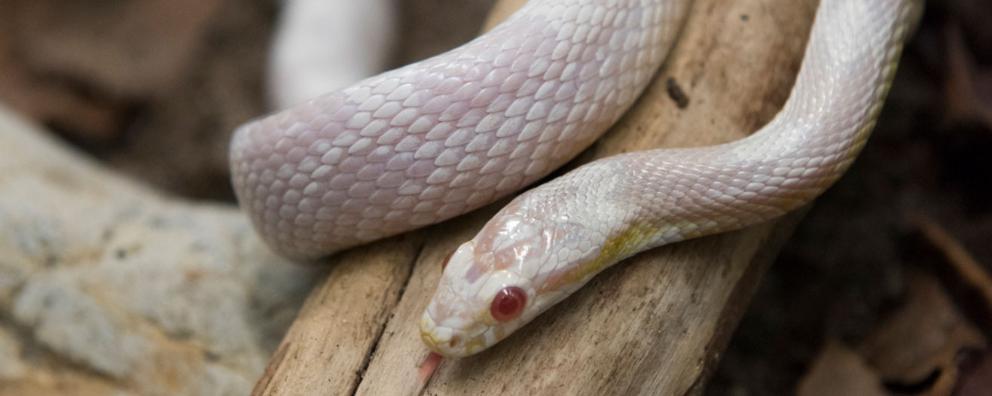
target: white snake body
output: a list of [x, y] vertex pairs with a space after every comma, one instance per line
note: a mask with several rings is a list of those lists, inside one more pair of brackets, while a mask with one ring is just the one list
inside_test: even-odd
[[392, 0], [283, 0], [283, 6], [273, 41], [270, 59], [269, 88], [270, 102], [280, 109], [299, 104], [322, 94], [345, 87], [385, 69], [391, 47], [394, 30], [395, 11]]
[[241, 127], [231, 143], [232, 180], [239, 199], [264, 239], [277, 251], [294, 258], [310, 259], [328, 255], [341, 249], [447, 219], [483, 205], [530, 184], [566, 162], [599, 137], [636, 99], [664, 58], [675, 37], [686, 8], [684, 3], [664, 0], [540, 0], [531, 2], [494, 30], [450, 52], [366, 80]]
[[[855, 158], [870, 134], [889, 88], [905, 38], [921, 8], [916, 0], [822, 0], [795, 86], [782, 111], [768, 125], [750, 137], [728, 144], [692, 149], [662, 149], [625, 154], [595, 161], [519, 196], [490, 220], [474, 239], [460, 246], [449, 260], [436, 293], [421, 321], [422, 337], [433, 350], [447, 356], [465, 356], [489, 347], [585, 284], [600, 271], [638, 252], [672, 242], [737, 229], [777, 217], [815, 198], [841, 176]], [[522, 302], [512, 317], [498, 318], [494, 302], [501, 291], [515, 288]]]
[[[689, 6], [689, 0], [532, 0], [508, 21], [478, 39], [448, 53], [367, 80], [240, 128], [231, 145], [232, 172], [237, 195], [263, 237], [278, 251], [296, 258], [311, 258], [461, 214], [533, 182], [584, 149], [634, 101], [664, 57]], [[663, 149], [626, 154], [592, 162], [516, 198], [452, 255], [420, 324], [422, 337], [430, 349], [447, 356], [468, 356], [494, 344], [576, 290], [602, 270], [638, 252], [672, 242], [732, 230], [774, 218], [813, 199], [842, 175], [866, 141], [886, 96], [903, 43], [921, 8], [922, 0], [821, 0], [799, 75], [784, 109], [764, 128], [746, 139], [717, 146], [687, 149]]]

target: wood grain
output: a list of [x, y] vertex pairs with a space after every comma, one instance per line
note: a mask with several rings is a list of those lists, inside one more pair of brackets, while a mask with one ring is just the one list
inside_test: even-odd
[[[580, 291], [497, 346], [472, 358], [445, 361], [430, 381], [422, 384], [416, 370], [428, 352], [419, 339], [418, 320], [440, 278], [440, 260], [459, 243], [469, 239], [498, 208], [499, 204], [407, 236], [360, 248], [335, 259], [330, 274], [309, 298], [257, 386], [256, 394], [527, 394], [691, 394], [700, 393], [762, 275], [800, 215], [796, 213], [774, 222], [732, 233], [681, 243], [645, 252], [604, 272]], [[617, 153], [648, 148], [710, 145], [740, 138], [758, 129], [782, 107], [796, 75], [816, 5], [816, 0], [699, 0], [694, 4], [684, 30], [670, 58], [632, 110], [608, 134], [579, 158], [577, 163]], [[504, 17], [524, 1], [512, 0], [498, 3], [493, 19]], [[669, 93], [675, 86], [684, 93], [684, 98]]]

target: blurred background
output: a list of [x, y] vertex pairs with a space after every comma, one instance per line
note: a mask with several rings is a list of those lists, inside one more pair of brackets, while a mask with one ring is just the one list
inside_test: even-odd
[[[872, 140], [849, 173], [814, 206], [771, 268], [714, 374], [707, 392], [714, 395], [833, 394], [844, 385], [860, 394], [987, 395], [992, 387], [992, 356], [986, 352], [992, 328], [992, 46], [992, 7], [987, 0], [931, 0], [919, 31], [907, 47], [892, 93]], [[0, 101], [117, 171], [184, 198], [233, 203], [227, 172], [227, 144], [234, 127], [267, 111], [264, 75], [278, 1], [191, 0], [93, 1], [37, 0], [0, 0]], [[493, 1], [489, 0], [401, 0], [392, 66], [406, 64], [449, 49], [476, 36]], [[9, 315], [0, 313], [0, 326], [17, 327]], [[0, 393], [5, 378], [0, 355]], [[21, 352], [32, 349], [26, 340]]]

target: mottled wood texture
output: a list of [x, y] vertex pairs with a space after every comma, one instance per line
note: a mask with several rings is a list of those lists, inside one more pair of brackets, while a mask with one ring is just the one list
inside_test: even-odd
[[[428, 353], [419, 339], [417, 322], [440, 276], [440, 260], [459, 243], [470, 238], [500, 204], [412, 234], [352, 250], [329, 261], [333, 269], [311, 295], [256, 388], [256, 394], [590, 394], [693, 394], [701, 391], [761, 277], [800, 215], [794, 214], [770, 224], [656, 249], [639, 255], [601, 274], [582, 290], [491, 350], [470, 358], [444, 361], [430, 382], [421, 385], [416, 368]], [[815, 0], [698, 0], [692, 8], [686, 26], [670, 58], [644, 96], [616, 127], [581, 157], [580, 161], [645, 148], [710, 145], [744, 137], [768, 121], [784, 103], [797, 71], [816, 6]], [[500, 1], [492, 18], [502, 18], [524, 1]]]

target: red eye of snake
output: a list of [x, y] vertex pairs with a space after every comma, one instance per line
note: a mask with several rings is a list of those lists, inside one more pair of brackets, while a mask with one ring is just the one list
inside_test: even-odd
[[491, 303], [490, 311], [493, 318], [500, 322], [504, 322], [512, 320], [518, 317], [522, 312], [527, 300], [527, 293], [522, 289], [515, 286], [510, 286], [502, 289], [496, 294]]

